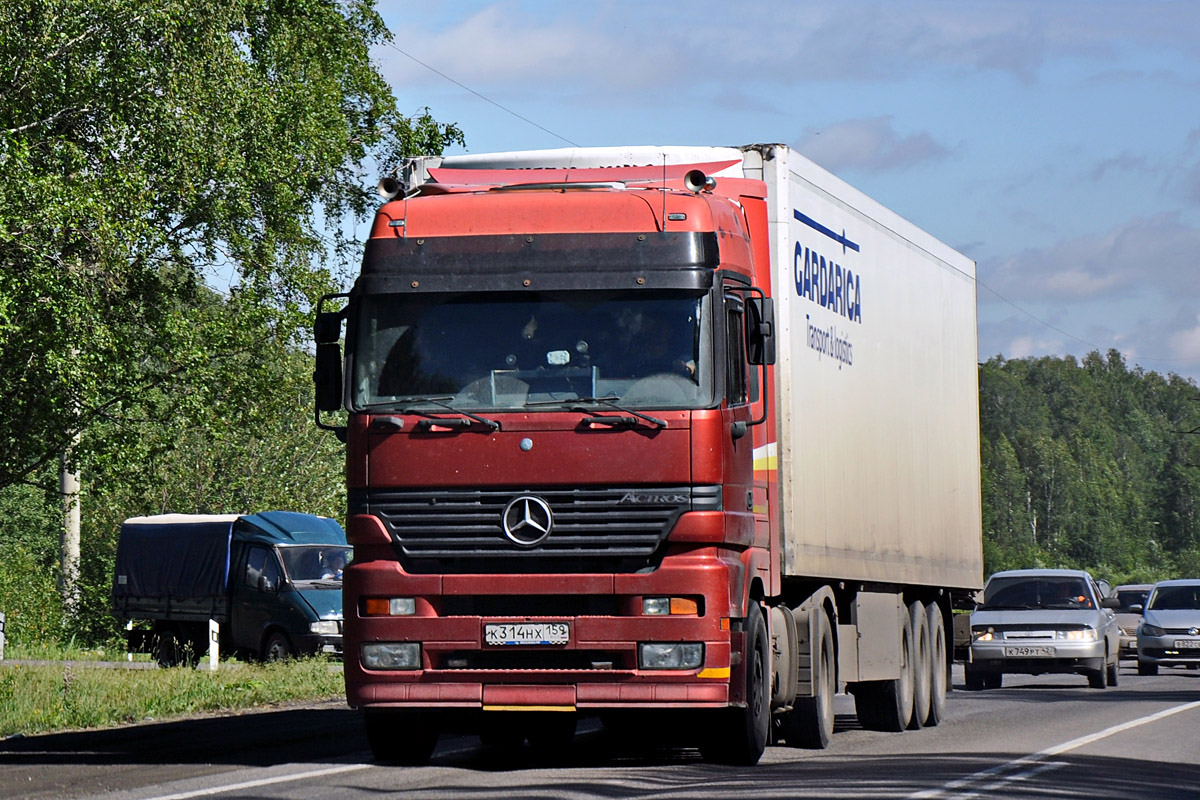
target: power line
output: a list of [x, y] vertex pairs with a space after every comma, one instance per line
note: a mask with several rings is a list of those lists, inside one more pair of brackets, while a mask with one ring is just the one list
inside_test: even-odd
[[575, 147], [582, 146], [577, 143], [551, 130], [504, 106], [426, 63], [400, 48], [393, 42], [387, 42], [389, 46], [409, 59], [459, 87], [516, 118]]

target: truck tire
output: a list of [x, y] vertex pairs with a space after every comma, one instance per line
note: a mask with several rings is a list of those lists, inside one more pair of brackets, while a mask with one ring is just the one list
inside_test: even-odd
[[419, 766], [427, 764], [437, 744], [439, 733], [434, 716], [426, 713], [385, 711], [364, 711], [364, 721], [369, 746], [376, 761], [400, 765]]
[[729, 765], [751, 766], [757, 763], [765, 750], [770, 730], [771, 670], [770, 643], [764, 618], [760, 605], [753, 603], [745, 620], [745, 648], [742, 673], [745, 683], [746, 707], [729, 709], [715, 715], [700, 749], [706, 760]]
[[928, 718], [932, 691], [932, 669], [931, 648], [925, 606], [919, 601], [913, 601], [909, 607], [910, 625], [913, 632], [913, 709], [907, 729], [920, 729]]
[[160, 632], [156, 638], [154, 648], [155, 660], [161, 668], [169, 668], [177, 666], [183, 662], [183, 647], [176, 633], [168, 630]]
[[279, 631], [272, 631], [265, 639], [260, 659], [265, 662], [274, 662], [290, 659], [293, 655], [293, 650], [290, 641], [286, 635]]
[[829, 744], [834, 728], [833, 698], [836, 693], [836, 672], [833, 636], [829, 621], [822, 609], [813, 610], [815, 628], [811, 645], [812, 676], [814, 696], [796, 698], [793, 709], [781, 718], [780, 731], [785, 741], [791, 746], [812, 749], [825, 749]]
[[908, 612], [903, 612], [902, 617], [900, 643], [900, 663], [899, 678], [859, 683], [855, 695], [856, 714], [865, 729], [889, 732], [901, 732], [907, 729], [912, 718], [914, 686], [914, 654], [913, 631]]
[[930, 727], [938, 726], [945, 717], [947, 695], [950, 687], [948, 649], [945, 622], [941, 609], [935, 602], [926, 607], [926, 619], [930, 642], [931, 680], [930, 709], [924, 724]]

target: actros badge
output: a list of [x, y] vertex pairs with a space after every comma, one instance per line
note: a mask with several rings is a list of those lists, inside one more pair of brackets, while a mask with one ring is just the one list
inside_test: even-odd
[[505, 535], [516, 544], [523, 547], [531, 547], [540, 543], [549, 536], [553, 523], [553, 515], [547, 502], [539, 497], [531, 495], [523, 495], [512, 500], [506, 507], [502, 515], [502, 524]]

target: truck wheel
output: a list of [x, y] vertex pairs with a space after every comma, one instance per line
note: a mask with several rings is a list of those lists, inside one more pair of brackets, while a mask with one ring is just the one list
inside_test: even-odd
[[825, 749], [829, 745], [834, 726], [833, 698], [836, 693], [836, 669], [834, 661], [834, 647], [832, 631], [826, 616], [822, 609], [813, 610], [817, 628], [813, 635], [811, 656], [814, 696], [796, 698], [793, 710], [782, 716], [781, 723], [781, 734], [790, 746], [812, 749]]
[[940, 607], [935, 603], [931, 603], [926, 610], [926, 620], [930, 643], [931, 679], [930, 708], [925, 724], [931, 727], [937, 726], [944, 719], [949, 685], [947, 640], [945, 623]]
[[913, 709], [908, 729], [920, 729], [928, 718], [932, 691], [932, 668], [931, 651], [925, 606], [919, 601], [913, 601], [909, 607], [910, 624], [913, 634]]
[[913, 715], [914, 671], [914, 653], [913, 630], [908, 613], [904, 613], [900, 641], [900, 660], [899, 677], [893, 679], [860, 683], [855, 695], [856, 711], [861, 724], [865, 729], [889, 732], [902, 732], [908, 727]]
[[745, 682], [745, 708], [728, 709], [728, 713], [714, 715], [713, 727], [707, 734], [700, 750], [707, 760], [730, 765], [751, 766], [758, 762], [765, 749], [770, 729], [771, 659], [767, 629], [760, 606], [756, 603], [751, 606], [745, 621], [745, 651], [742, 671]]
[[368, 743], [376, 761], [403, 765], [418, 766], [427, 764], [438, 741], [439, 733], [435, 718], [429, 714], [409, 712], [365, 711], [364, 719]]
[[291, 658], [293, 653], [290, 642], [286, 635], [278, 631], [273, 631], [267, 638], [264, 644], [261, 658], [265, 662], [273, 662], [285, 660]]

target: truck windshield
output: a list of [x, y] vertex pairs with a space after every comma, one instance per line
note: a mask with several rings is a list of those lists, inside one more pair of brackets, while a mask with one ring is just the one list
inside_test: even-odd
[[331, 545], [286, 545], [279, 548], [288, 578], [293, 582], [342, 579], [342, 571], [351, 558], [352, 550], [349, 546]]
[[358, 308], [352, 395], [353, 407], [396, 410], [417, 407], [487, 410], [577, 405], [589, 398], [603, 398], [630, 408], [701, 408], [713, 404], [712, 347], [710, 300], [686, 292], [610, 292], [422, 294], [365, 296]]

